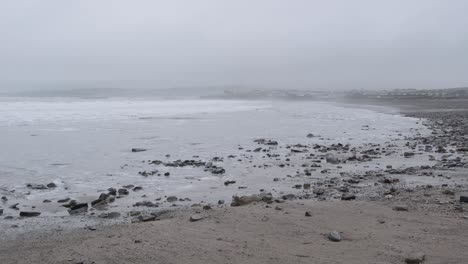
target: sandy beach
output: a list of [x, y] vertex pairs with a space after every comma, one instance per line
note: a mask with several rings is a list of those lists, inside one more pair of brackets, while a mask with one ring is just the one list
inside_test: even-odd
[[[77, 212], [76, 220], [86, 224], [79, 228], [24, 232], [1, 240], [0, 257], [3, 263], [294, 263], [464, 263], [468, 258], [464, 248], [468, 248], [468, 214], [464, 196], [467, 189], [466, 131], [468, 122], [466, 111], [449, 109], [450, 101], [444, 111], [429, 110], [419, 106], [420, 111], [412, 111], [400, 106], [402, 114], [418, 118], [433, 133], [407, 138], [404, 146], [393, 146], [391, 142], [383, 146], [373, 145], [352, 150], [352, 146], [336, 144], [330, 146], [298, 145], [285, 148], [291, 152], [285, 161], [274, 163], [279, 169], [284, 166], [299, 166], [291, 192], [254, 191], [247, 195], [216, 203], [197, 203], [165, 209], [154, 207], [158, 202], [143, 201], [138, 209], [127, 213], [114, 212], [112, 207], [101, 212], [95, 210], [96, 204], [112, 205], [112, 189], [83, 212], [81, 207], [68, 209]], [[281, 149], [273, 139], [256, 140], [257, 145], [272, 157]], [[417, 166], [395, 166], [395, 155], [406, 161], [416, 160]], [[209, 170], [219, 170], [218, 166], [188, 162], [179, 166], [202, 167]], [[286, 177], [269, 179], [263, 185], [267, 190]], [[92, 216], [100, 215], [100, 221], [96, 222], [81, 214], [90, 210]], [[384, 169], [368, 168], [373, 164], [384, 164]], [[235, 181], [225, 181], [226, 186], [237, 186]], [[166, 162], [150, 161], [165, 166], [174, 166]], [[364, 169], [362, 174], [356, 173], [355, 165]], [[312, 176], [319, 172], [324, 175], [318, 178]], [[115, 217], [124, 221], [112, 222]], [[322, 161], [317, 169], [317, 159]], [[34, 223], [34, 218], [27, 219]]]

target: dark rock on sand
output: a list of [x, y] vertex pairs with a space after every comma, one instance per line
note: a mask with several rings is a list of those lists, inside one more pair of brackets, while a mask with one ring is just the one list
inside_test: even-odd
[[166, 198], [167, 202], [174, 202], [178, 200], [179, 199], [175, 196], [170, 196]]
[[35, 190], [43, 190], [48, 189], [47, 186], [46, 186], [43, 184], [33, 184], [29, 183], [28, 185], [27, 183], [27, 188]]
[[112, 219], [120, 217], [121, 214], [118, 212], [110, 212], [108, 213], [103, 213], [97, 216], [100, 218], [111, 219]]
[[10, 209], [19, 210], [19, 208], [17, 207], [19, 204], [20, 203], [16, 203], [9, 206]]
[[65, 203], [71, 200], [69, 199], [71, 198], [64, 198], [66, 199], [61, 199], [56, 202], [58, 203]]
[[392, 209], [395, 211], [409, 211], [409, 209], [407, 205], [395, 205]]
[[231, 206], [241, 206], [249, 204], [255, 202], [268, 202], [272, 200], [272, 198], [271, 194], [268, 193], [268, 194], [263, 193], [258, 195], [242, 196], [233, 196], [233, 200], [232, 201]]
[[87, 212], [88, 210], [88, 204], [86, 203], [80, 203], [70, 207], [68, 211], [70, 215], [83, 214]]
[[159, 205], [154, 203], [150, 201], [140, 201], [142, 202], [138, 202], [133, 205], [135, 207], [145, 206], [146, 207], [158, 207]]
[[408, 256], [405, 259], [405, 263], [410, 264], [418, 264], [423, 263], [425, 259], [425, 255], [422, 253], [418, 252], [416, 253], [412, 253]]
[[19, 213], [20, 218], [21, 217], [36, 217], [40, 215], [42, 213], [38, 212], [22, 211]]
[[305, 214], [306, 217], [311, 217], [312, 215], [310, 212], [306, 211]]
[[468, 193], [464, 193], [460, 194], [460, 196], [459, 201], [463, 203], [468, 203]]
[[118, 189], [118, 194], [121, 195], [128, 195], [129, 193], [129, 191], [127, 189], [121, 188], [122, 189]]
[[229, 181], [225, 181], [224, 184], [226, 186], [231, 185], [229, 184], [234, 184], [237, 182], [233, 180], [227, 180]]
[[345, 201], [349, 200], [353, 200], [357, 198], [356, 197], [354, 194], [350, 193], [345, 193], [343, 194], [342, 195], [341, 200], [345, 200]]
[[327, 235], [329, 236], [327, 236], [330, 241], [337, 242], [341, 241], [342, 239], [340, 232], [336, 231], [336, 230], [332, 231]]
[[0, 216], [3, 215], [4, 209], [0, 209]]
[[221, 205], [225, 203], [225, 201], [223, 200], [218, 200], [218, 205]]
[[46, 199], [42, 201], [44, 202], [42, 203], [50, 203], [53, 201]]
[[117, 194], [117, 190], [114, 188], [109, 188], [108, 190], [108, 194], [112, 195], [116, 195]]
[[141, 148], [132, 148], [131, 151], [134, 152], [142, 152], [147, 151], [147, 149]]
[[46, 185], [48, 188], [55, 188], [58, 186], [54, 183], [52, 182]]

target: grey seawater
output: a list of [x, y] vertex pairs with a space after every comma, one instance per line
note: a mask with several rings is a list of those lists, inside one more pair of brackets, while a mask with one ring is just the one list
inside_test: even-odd
[[[81, 201], [91, 201], [109, 187], [119, 188], [130, 184], [144, 187], [141, 192], [132, 192], [126, 199], [118, 199], [113, 205], [113, 210], [130, 211], [135, 201], [151, 200], [170, 195], [192, 199], [186, 205], [197, 202], [215, 202], [219, 199], [230, 201], [232, 194], [251, 194], [263, 189], [279, 192], [291, 190], [292, 182], [274, 187], [269, 186], [273, 178], [295, 173], [297, 168], [259, 168], [248, 165], [268, 162], [275, 166], [275, 159], [265, 159], [264, 153], [246, 153], [245, 149], [253, 149], [259, 146], [252, 140], [259, 138], [266, 138], [278, 141], [282, 147], [288, 144], [313, 144], [350, 143], [354, 145], [369, 143], [383, 143], [402, 139], [415, 133], [429, 133], [424, 126], [417, 124], [415, 119], [363, 109], [342, 107], [328, 103], [312, 102], [208, 100], [116, 99], [84, 100], [79, 99], [0, 99], [0, 194], [9, 200], [0, 204], [5, 216], [17, 216], [18, 211], [7, 208], [11, 203], [20, 203], [19, 209], [42, 211], [40, 218], [67, 216], [66, 209], [57, 204], [56, 200], [68, 197]], [[215, 157], [223, 157], [224, 161], [218, 164], [226, 169], [226, 174], [215, 175], [200, 168], [171, 168], [149, 165], [146, 161], [156, 159], [166, 161], [193, 159], [208, 161]], [[31, 190], [25, 187], [29, 183], [46, 184], [51, 182], [57, 183], [57, 188], [45, 190]], [[138, 171], [158, 170], [162, 173], [169, 172], [170, 176], [140, 176]], [[225, 180], [237, 180], [236, 186], [223, 186]], [[148, 151], [133, 153], [131, 148], [144, 148]], [[307, 138], [307, 133], [313, 133], [317, 137]], [[42, 203], [44, 199], [52, 200], [52, 203]], [[252, 157], [248, 159], [240, 154], [245, 154]], [[226, 158], [234, 154], [236, 158]], [[248, 187], [242, 190], [239, 186]]]

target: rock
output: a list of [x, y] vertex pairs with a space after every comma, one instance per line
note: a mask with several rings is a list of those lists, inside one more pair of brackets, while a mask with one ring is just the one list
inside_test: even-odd
[[303, 186], [304, 189], [307, 190], [311, 188], [311, 184], [309, 183], [304, 183]]
[[343, 193], [341, 197], [341, 200], [352, 200], [356, 199], [356, 196], [354, 194], [350, 193]]
[[58, 186], [54, 183], [52, 182], [46, 185], [48, 188], [55, 188]]
[[127, 189], [123, 188], [119, 189], [118, 190], [118, 194], [121, 195], [128, 195], [129, 193], [129, 191]]
[[308, 133], [306, 137], [309, 138], [313, 138], [314, 136], [314, 134], [310, 133], [309, 134]]
[[195, 214], [196, 215], [192, 215], [190, 218], [190, 222], [194, 222], [202, 220], [204, 218], [203, 216], [199, 214]]
[[163, 174], [165, 175], [163, 176], [167, 176], [166, 177], [171, 175], [169, 174], [171, 173], [167, 172]]
[[139, 186], [137, 186], [132, 189], [134, 191], [138, 191], [143, 190], [143, 187]]
[[4, 196], [3, 197], [2, 195], [1, 200], [4, 202], [8, 201], [8, 198]]
[[27, 188], [35, 190], [40, 190], [49, 189], [43, 184], [33, 184], [29, 183], [28, 185], [27, 183]]
[[167, 202], [175, 202], [179, 199], [175, 196], [170, 196], [166, 198]]
[[64, 198], [66, 199], [61, 199], [56, 202], [58, 203], [65, 203], [71, 200], [69, 199], [71, 198]]
[[112, 219], [120, 217], [121, 214], [118, 212], [110, 212], [108, 213], [103, 213], [97, 216], [100, 218], [111, 219]]
[[231, 185], [229, 184], [234, 184], [237, 182], [233, 180], [227, 180], [229, 181], [225, 181], [224, 184], [226, 186]]
[[19, 204], [20, 203], [16, 203], [9, 206], [10, 209], [19, 210], [19, 208], [17, 207]]
[[442, 194], [449, 195], [455, 195], [455, 192], [454, 192], [450, 190], [446, 189], [442, 191]]
[[204, 205], [203, 208], [203, 210], [210, 210], [213, 208], [209, 205]]
[[314, 194], [319, 195], [323, 195], [325, 193], [325, 189], [323, 188], [315, 188], [313, 191]]
[[238, 197], [240, 196], [233, 196], [233, 199], [231, 203], [231, 206], [241, 206], [249, 204], [255, 202], [268, 202], [272, 200], [272, 198], [271, 194], [265, 194], [264, 193], [257, 195], [244, 196]]
[[409, 211], [409, 209], [407, 205], [395, 205], [393, 208], [394, 211]]
[[409, 158], [414, 156], [416, 154], [412, 152], [404, 152], [404, 154], [403, 154], [405, 158]]
[[70, 207], [68, 211], [70, 215], [85, 214], [88, 210], [88, 204], [86, 203], [80, 203]]
[[36, 217], [40, 215], [42, 213], [38, 212], [25, 211], [21, 211], [19, 214], [20, 217]]
[[273, 181], [276, 182], [280, 180], [279, 178], [274, 178]]
[[4, 209], [0, 209], [0, 216], [3, 215]]
[[332, 164], [339, 164], [340, 162], [340, 160], [338, 158], [330, 156], [327, 156], [326, 158], [326, 162]]
[[331, 231], [328, 235], [329, 236], [327, 236], [329, 240], [334, 242], [338, 242], [342, 240], [341, 234], [338, 231], [334, 230], [335, 231]]
[[132, 148], [131, 151], [134, 152], [142, 152], [147, 151], [147, 149], [141, 148]]
[[115, 195], [117, 194], [117, 190], [114, 188], [109, 188], [108, 190], [108, 194], [116, 196]]
[[459, 202], [460, 201], [462, 203], [468, 203], [468, 193], [464, 193], [460, 194]]
[[145, 206], [146, 207], [159, 207], [159, 205], [154, 203], [150, 201], [140, 201], [142, 202], [138, 202], [133, 205], [135, 207]]
[[218, 205], [221, 205], [225, 203], [225, 201], [223, 200], [218, 200]]
[[425, 259], [425, 255], [422, 253], [416, 252], [418, 253], [412, 253], [408, 256], [405, 259], [405, 263], [410, 264], [418, 264], [423, 263]]
[[284, 200], [292, 200], [297, 197], [293, 194], [286, 194], [288, 195], [283, 195], [282, 198]]
[[305, 214], [306, 217], [311, 217], [312, 215], [310, 212], [306, 211]]
[[44, 202], [42, 203], [50, 203], [53, 201], [46, 199], [42, 201]]

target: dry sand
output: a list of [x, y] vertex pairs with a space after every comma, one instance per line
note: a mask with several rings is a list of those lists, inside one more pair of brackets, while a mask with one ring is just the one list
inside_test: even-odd
[[[196, 222], [189, 221], [190, 216], [195, 212], [185, 211], [178, 212], [173, 218], [152, 222], [111, 226], [93, 231], [88, 229], [50, 235], [26, 234], [14, 241], [3, 241], [0, 247], [0, 263], [194, 263], [360, 263], [405, 263], [405, 258], [413, 252], [419, 252], [426, 255], [424, 263], [468, 263], [468, 222], [466, 218], [449, 216], [436, 212], [428, 212], [412, 209], [406, 212], [392, 210], [392, 205], [379, 202], [316, 202], [308, 200], [290, 202], [269, 207], [264, 203], [239, 207], [217, 208], [201, 212], [205, 218]], [[332, 229], [342, 233], [343, 238], [342, 242], [332, 242], [325, 237]], [[311, 213], [311, 217], [304, 216], [306, 211]]]

